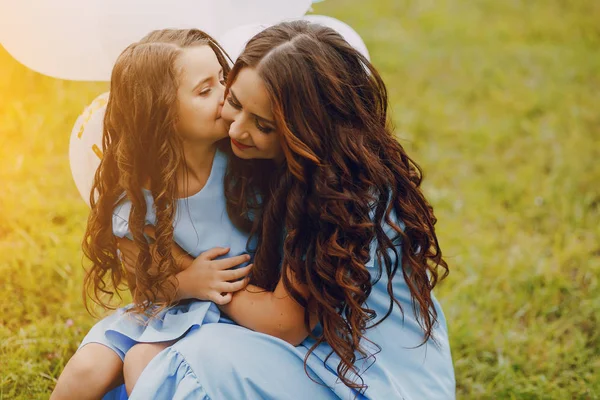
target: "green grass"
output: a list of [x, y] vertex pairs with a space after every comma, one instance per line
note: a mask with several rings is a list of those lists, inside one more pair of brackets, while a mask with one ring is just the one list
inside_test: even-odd
[[[371, 51], [371, 58], [389, 86], [393, 118], [399, 139], [426, 171], [425, 190], [437, 212], [439, 237], [452, 272], [437, 290], [449, 323], [459, 397], [478, 399], [600, 399], [600, 164], [596, 161], [600, 156], [600, 2], [579, 0], [470, 0], [374, 1], [328, 0], [315, 6], [315, 12], [345, 20], [361, 34]], [[67, 82], [44, 77], [22, 67], [0, 49], [0, 399], [46, 399], [63, 367], [94, 320], [84, 310], [81, 297], [82, 275], [80, 244], [88, 211], [72, 182], [68, 162], [68, 140], [75, 118], [94, 97], [107, 89], [107, 84]]]

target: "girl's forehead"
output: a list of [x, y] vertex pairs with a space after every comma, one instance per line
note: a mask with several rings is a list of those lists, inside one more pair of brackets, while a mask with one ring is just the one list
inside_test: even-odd
[[198, 79], [208, 78], [216, 73], [222, 68], [220, 63], [212, 48], [208, 45], [200, 45], [183, 49], [176, 61], [176, 67], [183, 82], [186, 81], [195, 81], [195, 84], [198, 83]]

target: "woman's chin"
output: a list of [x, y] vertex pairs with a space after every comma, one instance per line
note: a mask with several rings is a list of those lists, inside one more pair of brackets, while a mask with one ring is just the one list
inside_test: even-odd
[[235, 156], [239, 157], [238, 158], [246, 159], [250, 159], [253, 157], [249, 157], [244, 151], [239, 149], [236, 145], [231, 142], [230, 144], [233, 152]]

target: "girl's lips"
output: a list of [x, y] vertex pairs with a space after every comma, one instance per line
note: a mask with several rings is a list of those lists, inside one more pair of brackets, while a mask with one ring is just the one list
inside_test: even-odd
[[231, 137], [231, 142], [237, 147], [241, 150], [243, 150], [254, 147], [256, 146], [251, 146], [245, 145], [239, 142], [232, 138]]

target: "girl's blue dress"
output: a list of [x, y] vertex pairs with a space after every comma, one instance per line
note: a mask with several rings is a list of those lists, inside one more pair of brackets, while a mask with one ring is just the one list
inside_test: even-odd
[[[227, 155], [217, 150], [213, 163], [210, 175], [204, 187], [197, 193], [187, 198], [178, 200], [174, 227], [174, 241], [194, 257], [205, 251], [215, 247], [230, 247], [229, 257], [246, 253], [248, 236], [233, 226], [227, 214], [223, 186], [223, 181], [227, 165]], [[219, 322], [220, 312], [214, 303], [207, 301], [192, 301], [168, 308], [152, 319], [144, 318], [124, 312], [129, 306], [119, 309], [96, 324], [82, 341], [80, 348], [89, 343], [100, 343], [110, 348], [123, 359], [128, 350], [134, 345], [141, 342], [161, 342], [177, 339], [191, 329], [199, 327], [204, 323]], [[113, 215], [113, 231], [116, 236], [131, 238], [128, 227], [128, 222], [131, 204], [128, 200], [117, 205]], [[156, 221], [152, 195], [149, 191], [144, 191], [147, 204], [146, 224], [154, 225]], [[126, 398], [124, 385], [106, 394], [105, 399]]]
[[[395, 305], [392, 314], [380, 324], [367, 330], [366, 336], [372, 343], [365, 340], [363, 344], [371, 355], [356, 362], [361, 377], [354, 379], [367, 385], [366, 393], [360, 394], [347, 387], [338, 379], [337, 370], [339, 359], [335, 354], [327, 359], [332, 349], [326, 344], [322, 344], [308, 357], [306, 372], [302, 363], [314, 342], [310, 337], [296, 347], [274, 337], [252, 331], [236, 325], [225, 323], [204, 324], [199, 329], [193, 330], [182, 339], [156, 356], [142, 373], [131, 395], [131, 400], [166, 399], [188, 400], [195, 399], [278, 399], [379, 399], [384, 400], [399, 399], [410, 400], [455, 399], [455, 381], [445, 317], [438, 302], [434, 299], [439, 321], [434, 328], [434, 339], [422, 344], [423, 333], [413, 313], [411, 295], [400, 268], [393, 280], [394, 293], [402, 306], [404, 313]], [[390, 301], [387, 291], [388, 280], [385, 271], [376, 283], [367, 301], [368, 307], [377, 311], [378, 320], [387, 313]], [[370, 267], [374, 279], [377, 274], [375, 253], [376, 247], [372, 242]], [[385, 226], [389, 237], [396, 236], [391, 227]]]

